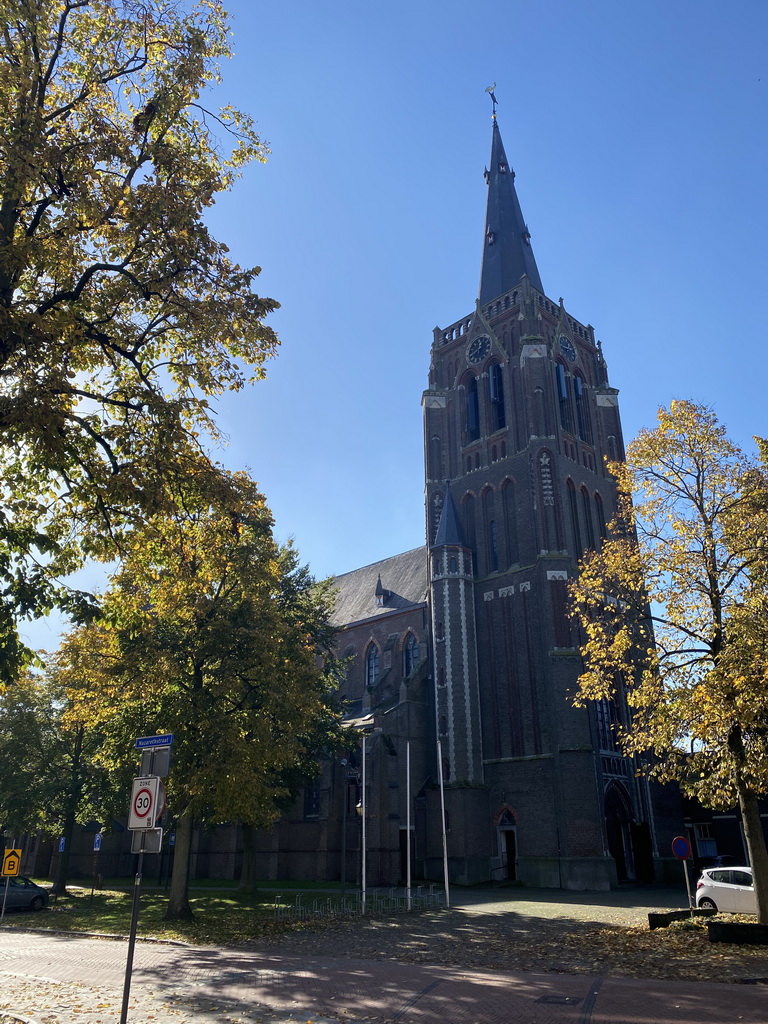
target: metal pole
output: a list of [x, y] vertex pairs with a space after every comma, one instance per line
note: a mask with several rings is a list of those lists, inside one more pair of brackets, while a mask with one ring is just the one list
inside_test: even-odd
[[692, 899], [688, 869], [687, 863], [687, 859], [683, 859], [682, 862], [685, 878], [687, 892], [689, 909], [692, 918], [694, 915], [694, 903]]
[[5, 883], [3, 900], [2, 907], [2, 911], [0, 914], [0, 926], [3, 923], [9, 886], [10, 880], [10, 876], [6, 876]]
[[342, 767], [344, 775], [342, 792], [343, 804], [342, 827], [342, 847], [341, 870], [341, 889], [342, 897], [346, 896], [346, 871], [347, 849], [347, 818], [348, 804], [349, 782], [346, 765]]
[[142, 839], [134, 885], [131, 922], [127, 958], [121, 1014], [119, 1024], [126, 1024], [131, 983], [131, 976], [135, 945], [140, 901], [140, 892], [144, 853], [144, 837], [142, 833]]
[[441, 806], [441, 825], [443, 858], [444, 880], [446, 907], [450, 906], [447, 848], [447, 842], [445, 820], [445, 804], [444, 783], [442, 759], [442, 746], [439, 737], [437, 741], [438, 765]]
[[362, 827], [361, 844], [362, 848], [361, 873], [361, 911], [364, 915], [366, 911], [366, 733], [362, 732], [362, 796], [361, 800], [362, 822]]
[[409, 912], [412, 908], [412, 901], [411, 897], [412, 881], [411, 848], [411, 816], [410, 765], [410, 741], [406, 741], [406, 831], [407, 853], [406, 861], [407, 869], [406, 881], [407, 899], [407, 908]]

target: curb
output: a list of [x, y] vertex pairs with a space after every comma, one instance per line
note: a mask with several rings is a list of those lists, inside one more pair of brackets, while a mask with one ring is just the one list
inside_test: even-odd
[[[2, 929], [7, 934], [11, 932], [44, 935], [52, 935], [68, 937], [86, 937], [125, 942], [129, 941], [129, 936], [115, 933], [104, 933], [89, 931], [38, 928], [24, 927], [25, 928]], [[136, 936], [136, 941], [151, 944], [175, 946], [188, 949], [201, 948], [199, 944], [188, 943], [181, 940], [176, 940], [151, 937]], [[0, 1018], [0, 1024], [6, 1024]], [[38, 1024], [33, 1021], [29, 1024]]]

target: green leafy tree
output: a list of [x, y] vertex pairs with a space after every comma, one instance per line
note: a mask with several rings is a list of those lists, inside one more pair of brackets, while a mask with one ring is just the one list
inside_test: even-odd
[[203, 217], [218, 193], [230, 188], [244, 165], [267, 154], [249, 118], [228, 106], [214, 113], [201, 100], [219, 80], [219, 63], [229, 55], [226, 18], [219, 0], [0, 0], [0, 417], [0, 477], [4, 510], [0, 518], [0, 684], [12, 680], [30, 657], [15, 629], [19, 617], [37, 615], [57, 604], [78, 612], [84, 599], [56, 582], [88, 556], [112, 559], [128, 526], [157, 510], [167, 473], [185, 474], [189, 460], [199, 458], [200, 436], [216, 435], [209, 399], [263, 375], [263, 363], [278, 343], [264, 318], [277, 304], [251, 290], [259, 268], [243, 269], [229, 259], [226, 246], [211, 236]]
[[106, 765], [124, 764], [134, 736], [170, 730], [175, 736], [168, 788], [169, 808], [176, 820], [176, 849], [167, 917], [191, 916], [188, 894], [189, 853], [194, 824], [238, 821], [262, 827], [271, 824], [290, 789], [291, 772], [305, 768], [337, 731], [339, 714], [332, 697], [337, 681], [332, 651], [333, 633], [327, 624], [333, 595], [327, 584], [316, 584], [290, 547], [279, 547], [273, 538], [271, 514], [255, 485], [245, 474], [218, 474], [218, 503], [203, 502], [199, 490], [181, 488], [176, 494], [176, 516], [163, 512], [138, 531], [105, 599], [102, 619], [71, 634], [62, 649], [74, 712], [105, 736], [101, 757]]
[[768, 566], [765, 543], [768, 533], [768, 490], [765, 466], [750, 459], [730, 440], [710, 409], [681, 400], [659, 411], [657, 428], [642, 431], [629, 447], [626, 464], [612, 464], [622, 494], [618, 514], [600, 551], [587, 556], [572, 587], [575, 611], [583, 629], [585, 673], [580, 678], [580, 700], [610, 698], [623, 689], [632, 715], [619, 734], [627, 754], [651, 753], [651, 771], [664, 780], [676, 779], [684, 791], [712, 807], [740, 806], [755, 883], [760, 921], [768, 924], [768, 856], [757, 799], [768, 790], [768, 617]]
[[66, 692], [54, 673], [34, 674], [22, 673], [17, 683], [0, 694], [0, 759], [13, 770], [6, 771], [0, 793], [0, 822], [4, 829], [16, 834], [40, 832], [65, 839], [64, 851], [58, 860], [58, 868], [53, 890], [60, 893], [64, 891], [75, 824], [95, 819], [104, 820], [113, 780], [94, 760], [100, 746], [98, 733], [86, 729], [82, 720], [68, 712]]

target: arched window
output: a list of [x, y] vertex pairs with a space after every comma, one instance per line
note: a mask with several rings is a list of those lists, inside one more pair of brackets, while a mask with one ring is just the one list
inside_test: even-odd
[[506, 426], [506, 420], [504, 398], [503, 370], [500, 364], [495, 363], [490, 367], [489, 378], [489, 392], [491, 416], [491, 427], [493, 431], [501, 429]]
[[593, 525], [591, 504], [589, 494], [586, 487], [581, 487], [582, 504], [586, 533], [586, 546], [588, 550], [595, 550], [595, 541]]
[[495, 503], [493, 490], [489, 487], [483, 491], [481, 498], [482, 504], [482, 531], [486, 552], [483, 562], [483, 572], [498, 571], [498, 553], [494, 509]]
[[568, 479], [567, 486], [568, 498], [574, 544], [574, 549], [573, 553], [575, 558], [580, 558], [582, 551], [581, 533], [580, 531], [578, 506], [575, 486], [572, 480]]
[[503, 515], [506, 538], [506, 545], [507, 563], [511, 565], [519, 563], [519, 550], [517, 524], [517, 512], [515, 494], [515, 485], [512, 480], [508, 480], [503, 484], [502, 493]]
[[557, 394], [561, 425], [563, 429], [573, 433], [573, 421], [568, 384], [565, 367], [559, 361], [556, 365], [556, 380]]
[[430, 438], [429, 451], [429, 466], [430, 478], [434, 480], [443, 480], [442, 453], [442, 444], [439, 436], [434, 435]]
[[477, 378], [473, 376], [468, 383], [466, 395], [466, 431], [467, 441], [478, 440], [480, 433], [479, 406], [478, 389]]
[[476, 513], [475, 504], [475, 497], [471, 494], [467, 494], [462, 501], [463, 515], [463, 529], [466, 545], [470, 550], [472, 554], [472, 561], [473, 573], [477, 573]]
[[607, 530], [603, 502], [600, 493], [595, 493], [594, 498], [595, 508], [598, 526], [598, 532], [601, 542], [607, 538]]
[[373, 686], [379, 674], [380, 660], [378, 648], [373, 642], [368, 649], [366, 660], [366, 686]]
[[577, 421], [579, 437], [587, 443], [592, 443], [592, 434], [587, 393], [584, 388], [582, 377], [577, 374], [574, 379], [574, 386], [576, 405]]
[[411, 633], [409, 633], [404, 650], [404, 667], [405, 675], [409, 676], [419, 663], [419, 645], [415, 636]]

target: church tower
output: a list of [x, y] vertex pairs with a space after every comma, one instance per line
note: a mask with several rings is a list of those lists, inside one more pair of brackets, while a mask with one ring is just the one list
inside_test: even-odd
[[[599, 546], [614, 510], [615, 490], [604, 461], [624, 457], [616, 390], [609, 385], [606, 364], [592, 327], [578, 320], [544, 291], [496, 118], [494, 101], [490, 166], [484, 171], [488, 194], [479, 293], [475, 309], [455, 323], [434, 330], [428, 391], [424, 392], [427, 534], [433, 661], [434, 718], [446, 784], [447, 843], [450, 874], [459, 882], [519, 877], [525, 884], [600, 889], [624, 878], [650, 878], [658, 852], [647, 785], [618, 751], [612, 727], [624, 712], [612, 702], [580, 709], [571, 705], [581, 667], [576, 631], [567, 614], [567, 587], [584, 552]], [[433, 869], [440, 851], [429, 851]]]

